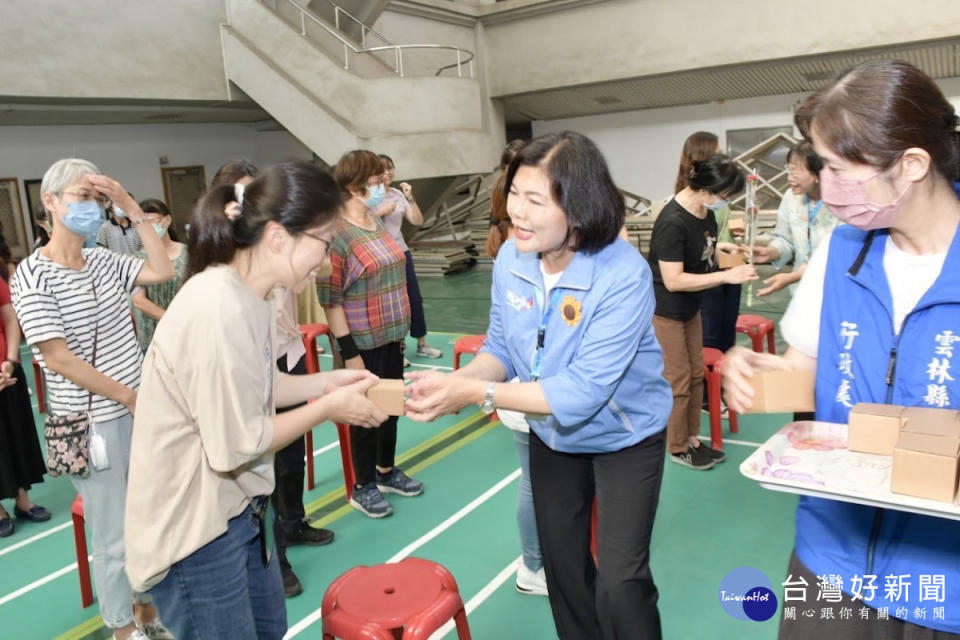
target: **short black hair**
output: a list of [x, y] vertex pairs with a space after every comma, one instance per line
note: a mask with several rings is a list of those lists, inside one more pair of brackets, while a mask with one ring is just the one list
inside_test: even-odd
[[823, 168], [823, 162], [819, 155], [815, 152], [811, 143], [807, 141], [803, 141], [789, 149], [786, 159], [788, 164], [793, 156], [802, 159], [808, 171], [817, 177]]
[[701, 162], [694, 162], [689, 174], [688, 185], [691, 189], [699, 191], [704, 190], [713, 195], [728, 197], [738, 194], [745, 187], [745, 178], [742, 172], [731, 158], [723, 154], [716, 154]]
[[574, 249], [589, 254], [596, 253], [616, 240], [625, 220], [625, 206], [623, 196], [613, 181], [604, 157], [594, 142], [581, 134], [569, 130], [536, 137], [522, 147], [510, 162], [504, 183], [504, 195], [508, 197], [517, 170], [522, 166], [538, 166], [543, 168], [550, 182], [552, 196], [566, 216], [568, 229], [563, 248], [575, 241]]

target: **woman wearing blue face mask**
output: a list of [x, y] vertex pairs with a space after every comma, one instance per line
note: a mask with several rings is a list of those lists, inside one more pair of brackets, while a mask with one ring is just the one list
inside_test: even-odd
[[718, 227], [713, 211], [726, 207], [729, 198], [743, 189], [745, 179], [732, 160], [725, 155], [714, 155], [701, 162], [694, 162], [688, 176], [688, 184], [671, 199], [658, 216], [653, 230], [648, 261], [652, 269], [656, 306], [653, 325], [663, 351], [664, 375], [673, 390], [673, 406], [668, 423], [668, 447], [671, 460], [692, 469], [705, 470], [726, 459], [724, 454], [701, 443], [698, 438], [703, 390], [703, 342], [700, 309], [700, 292], [722, 284], [738, 284], [758, 278], [754, 268], [747, 264], [722, 271], [718, 271], [716, 251], [736, 251], [735, 245], [717, 242]]
[[[410, 308], [406, 286], [404, 253], [372, 212], [384, 201], [385, 193], [381, 160], [376, 154], [365, 150], [354, 150], [341, 157], [333, 171], [345, 200], [330, 249], [331, 275], [318, 282], [318, 296], [347, 368], [367, 369], [383, 379], [403, 379], [403, 342], [410, 328]], [[356, 482], [350, 504], [369, 517], [378, 518], [390, 515], [393, 509], [382, 493], [416, 496], [423, 492], [423, 484], [410, 478], [394, 465], [398, 418], [391, 417], [374, 430], [351, 425], [350, 434]]]
[[[173, 264], [176, 275], [169, 281], [137, 288], [133, 294], [134, 315], [138, 341], [143, 352], [149, 347], [157, 324], [184, 281], [188, 262], [188, 250], [186, 245], [179, 242], [172, 224], [172, 215], [164, 202], [154, 199], [140, 201], [140, 207], [146, 216], [145, 221], [153, 226], [154, 230], [161, 239], [166, 254]], [[146, 259], [146, 252], [141, 251], [136, 254], [141, 259]]]
[[[960, 174], [960, 119], [935, 82], [918, 69], [904, 62], [876, 59], [844, 71], [798, 106], [794, 122], [825, 163], [820, 175], [822, 200], [843, 223], [815, 250], [780, 325], [789, 348], [783, 358], [734, 348], [724, 361], [724, 391], [730, 408], [741, 412], [753, 404], [749, 379], [755, 371], [769, 369], [816, 370], [816, 420], [846, 424], [850, 409], [859, 402], [960, 410], [960, 378], [956, 369], [960, 340], [960, 205], [953, 187]], [[801, 495], [797, 506], [795, 548], [786, 572], [794, 584], [828, 574], [843, 593], [836, 606], [867, 608], [866, 614], [838, 620], [782, 620], [780, 640], [839, 636], [851, 640], [918, 638], [960, 638], [960, 522], [952, 520]], [[904, 588], [895, 598], [879, 589], [894, 576]], [[923, 588], [924, 576], [935, 590]]]
[[[161, 241], [136, 202], [117, 182], [101, 174], [98, 168], [85, 160], [63, 159], [46, 171], [41, 184], [41, 198], [54, 227], [49, 243], [35, 251], [18, 265], [12, 288], [13, 303], [25, 337], [44, 372], [48, 394], [49, 416], [64, 416], [88, 413], [97, 437], [91, 437], [91, 452], [99, 451], [86, 477], [70, 476], [83, 501], [86, 521], [92, 532], [93, 571], [102, 618], [118, 640], [171, 637], [156, 621], [156, 611], [142, 598], [135, 601], [125, 570], [123, 531], [128, 466], [134, 411], [140, 379], [141, 355], [129, 316], [129, 296], [135, 287], [166, 281], [175, 275]], [[126, 211], [133, 227], [138, 229], [146, 251], [146, 261], [100, 248], [84, 249], [84, 242], [103, 222], [105, 201], [111, 201]], [[144, 627], [136, 628], [135, 613]]]

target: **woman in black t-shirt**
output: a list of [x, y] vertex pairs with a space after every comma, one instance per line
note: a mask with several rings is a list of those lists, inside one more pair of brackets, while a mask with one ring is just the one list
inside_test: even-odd
[[668, 446], [673, 461], [691, 468], [706, 470], [725, 459], [725, 454], [700, 443], [698, 438], [703, 382], [702, 329], [700, 315], [700, 292], [723, 283], [738, 284], [758, 278], [753, 266], [745, 265], [722, 271], [717, 270], [716, 250], [731, 252], [738, 250], [735, 244], [717, 242], [717, 224], [713, 211], [726, 206], [728, 198], [743, 189], [745, 179], [729, 157], [717, 154], [692, 166], [687, 185], [661, 211], [654, 226], [648, 261], [652, 269], [656, 306], [653, 325], [663, 351], [665, 376], [672, 388], [674, 402], [668, 423]]

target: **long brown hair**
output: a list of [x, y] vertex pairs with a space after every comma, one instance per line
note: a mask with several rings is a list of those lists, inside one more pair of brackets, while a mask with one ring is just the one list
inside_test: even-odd
[[505, 180], [507, 170], [513, 158], [526, 143], [524, 140], [514, 139], [506, 145], [501, 155], [500, 164], [500, 174], [491, 191], [491, 223], [485, 247], [487, 255], [495, 259], [501, 246], [508, 239], [511, 223], [506, 208]]
[[937, 172], [949, 180], [955, 180], [960, 174], [960, 134], [956, 131], [960, 123], [954, 108], [934, 81], [919, 69], [905, 62], [894, 60], [871, 60], [842, 71], [825, 87], [807, 97], [796, 110], [795, 123], [805, 138], [809, 139], [812, 131], [837, 155], [850, 161], [886, 169], [893, 165], [908, 148], [917, 147], [927, 151]]
[[690, 173], [694, 170], [694, 163], [699, 163], [716, 154], [718, 143], [718, 138], [714, 133], [699, 131], [688, 136], [683, 145], [679, 167], [675, 185], [674, 193], [678, 193], [688, 186]]

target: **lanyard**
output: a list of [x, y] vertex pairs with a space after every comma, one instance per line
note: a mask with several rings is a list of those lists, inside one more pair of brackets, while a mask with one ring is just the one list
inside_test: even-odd
[[560, 295], [560, 290], [554, 287], [551, 293], [549, 303], [541, 317], [537, 333], [537, 345], [533, 360], [533, 365], [531, 371], [531, 381], [538, 381], [542, 372], [542, 362], [545, 339], [545, 332], [554, 307], [559, 305]]

